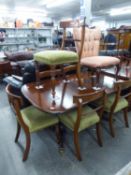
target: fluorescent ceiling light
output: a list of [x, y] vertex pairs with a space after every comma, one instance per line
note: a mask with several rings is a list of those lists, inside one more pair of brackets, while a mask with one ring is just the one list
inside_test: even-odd
[[[71, 2], [72, 0], [55, 0], [56, 1], [52, 0], [51, 2], [47, 3], [47, 5], [46, 6], [47, 8], [53, 8], [54, 7], [62, 6], [62, 5], [68, 4], [69, 2]], [[52, 2], [52, 3], [51, 3]]]
[[44, 0], [39, 2], [41, 3], [39, 4], [46, 5], [53, 2], [55, 0]]
[[29, 12], [38, 13], [47, 13], [44, 9], [40, 10], [42, 9], [34, 8], [22, 7], [16, 6], [14, 10], [17, 12], [26, 12], [31, 13]]
[[70, 21], [74, 19], [70, 17], [65, 18], [67, 17], [63, 18], [60, 20], [65, 21]]
[[113, 9], [110, 11], [110, 16], [117, 16], [122, 15], [131, 14], [131, 6], [127, 6], [129, 7], [125, 7]]
[[4, 11], [10, 9], [8, 7], [4, 5], [0, 5], [0, 10]]
[[106, 30], [108, 27], [109, 29], [109, 27], [108, 23], [104, 20], [95, 20], [97, 21], [93, 21], [92, 24], [91, 22], [92, 26], [96, 26], [97, 27], [102, 28], [102, 30]]

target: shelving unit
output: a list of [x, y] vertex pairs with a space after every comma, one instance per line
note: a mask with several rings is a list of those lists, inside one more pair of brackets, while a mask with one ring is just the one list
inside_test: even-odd
[[43, 28], [39, 29], [31, 28], [1, 28], [6, 31], [5, 36], [5, 37], [3, 42], [0, 42], [0, 50], [3, 51], [19, 51], [17, 50], [37, 49], [41, 48], [50, 47], [52, 46], [52, 28]]

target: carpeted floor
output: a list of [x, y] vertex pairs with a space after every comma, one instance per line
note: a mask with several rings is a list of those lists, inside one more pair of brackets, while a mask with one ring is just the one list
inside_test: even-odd
[[[49, 129], [41, 131], [37, 133], [32, 134], [32, 140], [30, 153], [27, 161], [23, 163], [22, 160], [23, 147], [25, 144], [25, 137], [22, 131], [19, 141], [19, 144], [14, 143], [14, 139], [16, 131], [16, 122], [15, 117], [12, 112], [8, 104], [7, 97], [4, 89], [4, 85], [0, 85], [0, 175], [4, 174], [5, 175], [64, 175], [114, 175], [123, 167], [131, 161], [131, 128], [125, 128], [123, 122], [122, 113], [118, 113], [116, 116], [115, 126], [116, 132], [116, 138], [113, 139], [109, 134], [108, 129], [108, 125], [106, 121], [103, 121], [103, 142], [104, 144], [102, 148], [98, 146], [96, 140], [95, 127], [91, 128], [85, 131], [80, 134], [80, 142], [81, 150], [83, 161], [79, 162], [74, 155], [74, 150], [72, 133], [67, 130], [67, 134], [65, 147], [65, 151], [63, 155], [60, 154], [55, 139], [55, 135], [53, 131]], [[131, 113], [129, 113], [129, 122], [131, 127]], [[121, 175], [126, 175], [125, 173]]]

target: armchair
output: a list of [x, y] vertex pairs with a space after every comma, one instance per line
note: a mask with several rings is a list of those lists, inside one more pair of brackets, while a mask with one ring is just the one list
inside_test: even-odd
[[26, 52], [22, 51], [24, 52], [20, 51], [22, 52], [14, 52], [16, 53], [6, 52], [4, 53], [8, 61], [10, 61], [11, 67], [12, 65], [13, 73], [13, 74], [20, 75], [22, 74], [22, 70], [27, 63], [32, 61], [33, 59], [33, 53], [28, 51], [29, 52], [25, 51]]

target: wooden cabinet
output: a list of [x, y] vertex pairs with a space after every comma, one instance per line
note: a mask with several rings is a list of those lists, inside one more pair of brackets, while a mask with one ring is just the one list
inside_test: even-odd
[[117, 41], [117, 49], [128, 50], [129, 48], [129, 47], [131, 40], [131, 27], [123, 27], [125, 28], [113, 29], [109, 29], [108, 31], [114, 35], [116, 37]]

